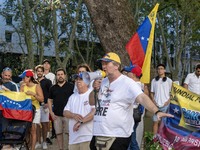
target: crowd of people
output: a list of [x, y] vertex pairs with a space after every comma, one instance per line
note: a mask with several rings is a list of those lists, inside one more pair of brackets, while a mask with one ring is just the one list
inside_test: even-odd
[[[111, 52], [106, 54], [103, 58], [99, 59], [102, 65], [102, 70], [106, 73], [106, 77], [102, 79], [98, 79], [94, 80], [89, 83], [85, 83], [83, 72], [90, 72], [92, 71], [87, 64], [81, 64], [77, 66], [77, 70], [75, 75], [73, 75], [74, 83], [69, 82], [66, 71], [62, 68], [58, 68], [54, 75], [51, 71], [51, 65], [49, 60], [45, 59], [42, 64], [37, 66], [33, 69], [27, 69], [19, 76], [22, 80], [20, 83], [20, 89], [12, 80], [12, 69], [8, 67], [4, 68], [1, 75], [2, 76], [0, 90], [23, 92], [31, 96], [32, 103], [36, 109], [31, 129], [31, 142], [30, 147], [32, 150], [40, 148], [44, 149], [48, 149], [48, 144], [52, 144], [51, 139], [56, 138], [58, 148], [61, 150], [67, 149], [72, 150], [123, 150], [139, 150], [141, 145], [144, 129], [143, 117], [146, 109], [154, 114], [152, 119], [154, 124], [152, 128], [155, 139], [158, 131], [160, 120], [164, 117], [173, 117], [173, 115], [167, 113], [170, 102], [170, 93], [172, 86], [172, 80], [166, 76], [166, 70], [165, 65], [161, 64], [157, 65], [157, 76], [151, 80], [150, 92], [147, 85], [140, 82], [142, 75], [142, 69], [138, 66], [133, 64], [122, 69], [120, 57], [115, 53]], [[188, 74], [184, 82], [184, 87], [197, 94], [200, 94], [200, 63], [195, 66], [195, 72]], [[0, 110], [0, 120], [2, 116], [2, 112]], [[68, 148], [63, 146], [68, 144]], [[65, 134], [66, 139], [62, 138]], [[1, 127], [1, 119], [0, 121], [0, 129]]]

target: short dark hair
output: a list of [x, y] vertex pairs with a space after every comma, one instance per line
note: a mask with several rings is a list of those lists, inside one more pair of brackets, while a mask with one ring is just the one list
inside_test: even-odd
[[200, 69], [200, 63], [196, 64], [196, 70], [199, 69]]
[[66, 71], [62, 68], [58, 68], [55, 72], [56, 76], [58, 71], [63, 71], [66, 76]]
[[45, 64], [43, 63], [48, 62], [50, 65], [50, 60], [46, 59], [44, 60], [43, 60], [42, 64]]
[[164, 67], [165, 70], [166, 66], [163, 64], [158, 64], [156, 68], [160, 67], [160, 66]]

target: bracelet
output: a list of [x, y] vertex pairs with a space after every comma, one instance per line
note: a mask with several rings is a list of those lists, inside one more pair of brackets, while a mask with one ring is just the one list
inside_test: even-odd
[[155, 112], [155, 116], [156, 115], [160, 112], [163, 112], [159, 110]]

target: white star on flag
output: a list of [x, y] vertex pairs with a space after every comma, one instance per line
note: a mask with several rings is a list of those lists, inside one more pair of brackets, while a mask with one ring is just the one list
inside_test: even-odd
[[173, 109], [175, 114], [176, 112], [178, 115], [179, 110], [176, 108]]
[[144, 40], [144, 37], [142, 35], [141, 40]]

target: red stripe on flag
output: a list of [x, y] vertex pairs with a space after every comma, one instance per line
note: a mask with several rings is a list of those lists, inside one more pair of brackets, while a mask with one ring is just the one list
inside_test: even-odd
[[3, 112], [3, 115], [5, 118], [19, 120], [27, 121], [32, 122], [33, 111], [32, 113], [32, 111], [24, 110], [16, 110], [8, 109], [4, 108], [2, 114]]
[[142, 68], [143, 62], [144, 62], [145, 54], [145, 53], [142, 47], [138, 33], [136, 32], [134, 35], [127, 44], [126, 47], [126, 49], [130, 57], [132, 64], [136, 64]]

